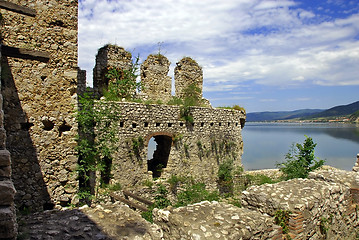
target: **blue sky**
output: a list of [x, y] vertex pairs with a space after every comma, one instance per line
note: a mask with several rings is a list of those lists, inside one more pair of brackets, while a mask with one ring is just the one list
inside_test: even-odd
[[338, 105], [348, 104], [359, 100], [359, 0], [280, 0], [276, 1], [264, 0], [109, 0], [79, 0], [79, 66], [87, 71], [88, 84], [92, 85], [92, 72], [95, 62], [95, 56], [99, 48], [108, 43], [116, 44], [125, 48], [143, 61], [152, 53], [158, 53], [160, 43], [160, 50], [171, 62], [169, 75], [173, 77], [174, 64], [186, 55], [192, 57], [202, 66], [204, 74], [203, 95], [215, 106], [231, 106], [237, 104], [246, 108], [247, 112], [292, 110], [308, 108], [326, 109]]

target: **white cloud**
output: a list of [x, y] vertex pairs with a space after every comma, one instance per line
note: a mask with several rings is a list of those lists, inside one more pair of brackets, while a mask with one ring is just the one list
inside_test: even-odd
[[309, 83], [321, 85], [359, 85], [359, 55], [359, 42], [357, 38], [359, 31], [359, 14], [329, 22], [324, 21], [307, 23], [304, 21], [317, 17], [314, 12], [296, 8], [297, 4], [293, 1], [229, 0], [220, 1], [214, 0], [191, 1], [181, 0], [164, 0], [148, 1], [144, 0], [122, 1], [84, 0], [80, 2], [79, 21], [79, 65], [87, 70], [90, 79], [97, 49], [108, 43], [115, 43], [128, 49], [151, 47], [155, 49], [157, 42], [164, 42], [166, 55], [172, 63], [172, 70], [176, 61], [185, 56], [192, 56], [204, 67], [205, 91], [228, 91], [240, 87], [245, 82], [252, 81], [258, 84], [280, 86], [290, 86]]

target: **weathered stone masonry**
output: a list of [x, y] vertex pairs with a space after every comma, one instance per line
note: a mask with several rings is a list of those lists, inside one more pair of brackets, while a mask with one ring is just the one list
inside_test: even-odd
[[77, 8], [78, 4], [76, 0], [53, 0], [49, 1], [35, 0], [13, 0], [8, 2], [32, 8], [36, 11], [36, 17], [30, 17], [7, 11], [1, 10], [3, 21], [1, 32], [4, 45], [46, 52], [50, 54], [50, 60], [46, 62], [8, 57], [2, 57], [2, 92], [4, 100], [4, 123], [7, 134], [7, 147], [11, 154], [12, 160], [13, 181], [17, 191], [15, 201], [18, 208], [29, 208], [33, 210], [51, 208], [55, 204], [67, 204], [74, 200], [77, 185], [75, 170], [77, 162], [74, 137], [77, 132], [77, 126], [73, 114], [74, 107], [77, 103], [77, 18]]
[[171, 98], [172, 78], [169, 76], [167, 76], [169, 69], [170, 61], [164, 56], [159, 54], [157, 55], [149, 55], [145, 61], [141, 65], [141, 80], [144, 86], [143, 92], [146, 94], [149, 99], [155, 100], [159, 100], [163, 102], [168, 102]]
[[[157, 172], [152, 168], [160, 164], [164, 167], [160, 175], [165, 178], [171, 175], [191, 175], [208, 183], [215, 184], [217, 177], [218, 166], [220, 162], [230, 158], [236, 159], [235, 164], [240, 165], [240, 157], [242, 153], [242, 145], [241, 130], [244, 123], [245, 115], [239, 111], [223, 109], [216, 109], [200, 107], [192, 107], [191, 111], [194, 118], [194, 124], [189, 124], [180, 119], [180, 109], [178, 106], [160, 105], [149, 105], [134, 103], [123, 103], [116, 103], [120, 109], [120, 113], [122, 117], [118, 125], [119, 148], [113, 159], [113, 181], [118, 181], [125, 186], [133, 186], [133, 184], [140, 183], [144, 180], [152, 177], [148, 171]], [[153, 136], [157, 144], [157, 149], [162, 148], [162, 153], [168, 146], [167, 156], [159, 156], [155, 155], [151, 161], [147, 161], [148, 142]], [[132, 141], [141, 138], [144, 140], [144, 146], [137, 154], [132, 147]]]

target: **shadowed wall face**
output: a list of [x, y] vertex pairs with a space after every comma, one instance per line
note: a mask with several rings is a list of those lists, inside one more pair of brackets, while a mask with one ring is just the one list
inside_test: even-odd
[[71, 0], [56, 1], [50, 5], [46, 0], [32, 0], [26, 1], [12, 0], [8, 2], [31, 7], [36, 11], [36, 17], [23, 16], [19, 14], [2, 10], [3, 23], [2, 30], [3, 44], [14, 47], [30, 49], [50, 53], [50, 59], [47, 63], [31, 59], [23, 59], [8, 57], [2, 59], [2, 91], [4, 99], [4, 123], [7, 134], [7, 147], [12, 157], [13, 182], [17, 190], [16, 203], [18, 207], [34, 210], [49, 209], [55, 204], [65, 205], [75, 201], [75, 194], [77, 190], [77, 184], [75, 172], [77, 161], [74, 138], [77, 132], [77, 125], [73, 115], [74, 108], [77, 104], [77, 10], [78, 2]]

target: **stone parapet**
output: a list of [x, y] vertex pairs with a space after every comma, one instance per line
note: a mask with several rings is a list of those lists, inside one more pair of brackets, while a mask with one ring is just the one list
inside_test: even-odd
[[311, 179], [321, 180], [327, 182], [338, 183], [346, 186], [350, 188], [359, 188], [359, 174], [358, 172], [335, 169], [336, 170], [321, 170], [313, 172], [310, 172], [308, 178]]
[[[241, 166], [240, 161], [243, 149], [243, 144], [241, 134], [242, 127], [245, 120], [245, 115], [239, 111], [224, 109], [217, 109], [201, 107], [192, 107], [191, 111], [194, 121], [189, 123], [182, 120], [179, 106], [131, 103], [125, 102], [114, 102], [121, 118], [116, 124], [118, 141], [118, 150], [113, 154], [112, 161], [113, 168], [112, 173], [114, 182], [119, 182], [124, 186], [131, 187], [135, 184], [140, 184], [144, 180], [156, 176], [154, 166], [162, 165], [160, 176], [166, 178], [172, 175], [189, 175], [202, 180], [210, 184], [215, 188], [216, 184], [218, 167], [220, 163], [229, 158], [234, 160], [235, 166]], [[156, 141], [157, 147], [154, 155], [147, 158], [148, 144], [151, 137]], [[132, 143], [139, 139], [143, 139], [143, 146], [135, 150]]]

